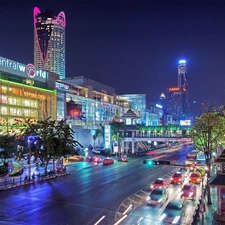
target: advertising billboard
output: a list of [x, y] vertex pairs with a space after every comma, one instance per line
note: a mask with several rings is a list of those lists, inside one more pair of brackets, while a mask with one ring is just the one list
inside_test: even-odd
[[83, 120], [81, 119], [85, 118], [83, 113], [82, 110], [82, 105], [80, 104], [75, 103], [74, 101], [70, 101], [66, 103], [66, 118], [72, 120]]
[[191, 120], [180, 120], [180, 125], [183, 126], [191, 126]]

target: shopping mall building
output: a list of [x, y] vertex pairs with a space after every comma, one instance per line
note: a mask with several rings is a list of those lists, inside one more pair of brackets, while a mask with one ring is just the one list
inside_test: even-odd
[[6, 130], [10, 131], [10, 128], [16, 121], [28, 118], [32, 120], [43, 120], [50, 117], [54, 120], [68, 119], [66, 120], [75, 133], [75, 139], [85, 146], [93, 142], [93, 135], [94, 131], [102, 126], [109, 124], [112, 120], [119, 120], [130, 108], [138, 116], [135, 118], [125, 118], [126, 125], [135, 123], [158, 126], [160, 122], [160, 116], [150, 111], [146, 110], [146, 94], [134, 94], [116, 95], [114, 88], [84, 77], [72, 77], [60, 80], [58, 75], [45, 70], [36, 68], [31, 64], [26, 65], [6, 58], [0, 57], [0, 80], [1, 84], [0, 113], [0, 124], [2, 132]]

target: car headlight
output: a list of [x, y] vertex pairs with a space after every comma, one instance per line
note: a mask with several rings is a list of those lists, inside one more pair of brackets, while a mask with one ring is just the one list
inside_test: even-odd
[[177, 224], [179, 221], [180, 220], [180, 216], [176, 216], [172, 222], [172, 224]]
[[162, 202], [163, 198], [161, 198], [156, 202], [160, 202], [158, 203]]
[[164, 213], [160, 216], [159, 221], [163, 221], [164, 219], [167, 215]]

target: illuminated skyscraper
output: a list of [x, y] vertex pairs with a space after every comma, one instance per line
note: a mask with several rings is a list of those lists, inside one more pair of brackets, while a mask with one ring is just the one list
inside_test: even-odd
[[184, 88], [182, 87], [186, 88], [187, 86], [187, 71], [186, 60], [183, 60], [183, 59], [179, 61], [178, 70], [178, 82], [177, 84], [179, 88]]
[[36, 6], [33, 11], [34, 25], [34, 64], [36, 68], [48, 70], [57, 74], [60, 76], [60, 80], [65, 78], [65, 32], [66, 20], [64, 12], [62, 11], [57, 15], [59, 16], [54, 16], [54, 12], [48, 9], [43, 12], [41, 12]]
[[187, 71], [186, 60], [183, 59], [179, 61], [178, 70], [177, 83], [177, 87], [174, 87], [168, 88], [167, 93], [166, 102], [167, 106], [166, 111], [169, 114], [173, 116], [173, 120], [178, 122], [181, 119], [187, 118], [189, 115], [188, 93], [187, 75]]

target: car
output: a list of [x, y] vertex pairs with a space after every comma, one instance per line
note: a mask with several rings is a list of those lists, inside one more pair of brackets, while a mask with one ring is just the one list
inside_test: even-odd
[[189, 173], [189, 169], [185, 167], [181, 167], [177, 172], [179, 172], [184, 173], [182, 174], [186, 177], [188, 177]]
[[96, 156], [96, 155], [92, 157], [92, 162], [102, 163], [100, 162], [102, 162], [102, 158], [100, 156]]
[[182, 172], [175, 172], [173, 176], [171, 178], [171, 183], [180, 184], [182, 184], [184, 182], [185, 178]]
[[190, 172], [193, 172], [196, 166], [196, 161], [194, 160], [189, 160], [187, 161], [186, 162], [186, 168], [189, 169]]
[[166, 206], [164, 210], [159, 218], [160, 225], [161, 224], [172, 224], [176, 225], [181, 224], [182, 219], [184, 212], [184, 200], [179, 200], [177, 201], [170, 201]]
[[201, 173], [197, 172], [192, 172], [189, 177], [189, 183], [193, 183], [200, 184], [202, 180], [202, 176]]
[[194, 200], [196, 196], [196, 191], [197, 189], [195, 184], [185, 184], [182, 189], [181, 192], [181, 196], [179, 197], [183, 198], [183, 197], [187, 199], [191, 199]]
[[197, 167], [195, 170], [195, 172], [199, 172], [201, 174], [202, 178], [206, 175], [206, 173], [205, 169], [201, 167]]
[[148, 205], [161, 206], [167, 201], [168, 197], [168, 192], [167, 188], [155, 188], [149, 195], [146, 199], [147, 206]]
[[71, 162], [73, 162], [84, 161], [84, 157], [81, 155], [74, 155], [67, 157], [66, 161]]
[[197, 159], [198, 155], [199, 157], [200, 152], [197, 150], [195, 149], [189, 152], [188, 153], [186, 156], [186, 157], [188, 160], [191, 159]]
[[102, 163], [104, 164], [102, 165], [107, 165], [115, 163], [114, 162], [114, 160], [112, 158], [108, 157], [104, 159], [103, 159]]
[[167, 179], [161, 178], [157, 178], [150, 186], [150, 190], [152, 190], [156, 188], [168, 188], [168, 187], [170, 183], [171, 182]]
[[121, 155], [119, 156], [118, 157], [118, 161], [124, 162], [128, 162], [128, 160], [127, 155]]

